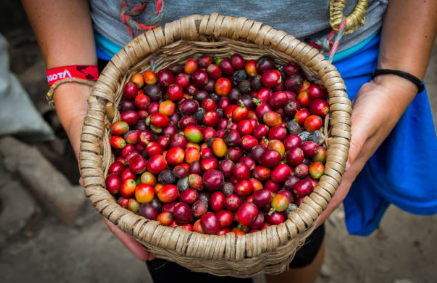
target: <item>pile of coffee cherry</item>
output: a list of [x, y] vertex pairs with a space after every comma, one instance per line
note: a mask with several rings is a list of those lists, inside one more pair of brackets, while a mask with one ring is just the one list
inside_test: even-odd
[[270, 56], [262, 56], [256, 60], [245, 60], [241, 54], [234, 54], [227, 58], [215, 58], [205, 54], [196, 59], [190, 58], [184, 63], [173, 63], [156, 72], [150, 70], [132, 75], [130, 80], [124, 85], [123, 98], [120, 104], [120, 120], [112, 123], [110, 142], [116, 160], [110, 165], [106, 181], [106, 188], [116, 198], [121, 206], [150, 220], [157, 220], [163, 225], [174, 227], [181, 226], [185, 229], [199, 233], [221, 235], [231, 232], [240, 235], [257, 231], [285, 222], [288, 214], [296, 209], [305, 197], [313, 191], [323, 173], [326, 154], [323, 131], [324, 120], [329, 111], [327, 100], [327, 91], [322, 85], [311, 82], [297, 63], [280, 64]]

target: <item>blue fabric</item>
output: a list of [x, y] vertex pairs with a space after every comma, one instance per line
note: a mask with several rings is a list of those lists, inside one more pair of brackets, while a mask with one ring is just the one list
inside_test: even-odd
[[[434, 173], [437, 167], [437, 143], [431, 110], [425, 88], [425, 90], [417, 95], [388, 137], [369, 160], [362, 171], [354, 182], [349, 193], [343, 202], [346, 216], [346, 225], [349, 233], [364, 236], [371, 234], [378, 226], [387, 208], [391, 203], [408, 212], [421, 215], [429, 215], [437, 213], [437, 184]], [[362, 85], [371, 80], [371, 74], [376, 67], [379, 49], [380, 34], [359, 51], [347, 58], [334, 63], [345, 81], [349, 98], [353, 100]]]
[[107, 38], [102, 35], [95, 30], [94, 31], [94, 37], [96, 48], [97, 54], [97, 58], [100, 59], [109, 61], [122, 47], [114, 43]]
[[102, 60], [109, 61], [111, 60], [111, 57], [109, 56], [102, 50], [97, 46], [96, 47], [96, 54], [97, 58]]
[[[344, 59], [365, 47], [370, 41], [380, 34], [380, 33], [381, 32], [377, 31], [363, 41], [351, 47], [340, 52], [335, 53], [333, 60], [334, 63]], [[327, 60], [330, 58], [327, 55], [325, 59]]]

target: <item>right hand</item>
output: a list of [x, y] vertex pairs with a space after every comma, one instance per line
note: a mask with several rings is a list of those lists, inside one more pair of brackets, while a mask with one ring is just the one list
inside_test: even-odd
[[339, 186], [327, 207], [318, 220], [318, 225], [324, 222], [329, 216], [343, 201], [347, 195], [352, 184], [367, 162], [390, 133], [397, 123], [417, 93], [417, 87], [407, 80], [393, 75], [380, 76], [362, 86], [352, 103], [353, 110], [351, 119], [352, 123], [350, 147], [346, 169]]
[[[83, 124], [87, 111], [88, 106], [87, 101], [91, 93], [91, 87], [86, 85], [73, 83], [68, 83], [59, 86], [56, 90], [54, 98], [58, 116], [67, 134], [79, 163], [80, 142]], [[111, 232], [139, 259], [143, 261], [152, 260], [155, 258], [153, 254], [145, 250], [139, 242], [135, 240], [132, 236], [126, 233], [121, 230], [104, 216], [103, 219]], [[83, 186], [82, 178], [81, 178], [80, 182]]]

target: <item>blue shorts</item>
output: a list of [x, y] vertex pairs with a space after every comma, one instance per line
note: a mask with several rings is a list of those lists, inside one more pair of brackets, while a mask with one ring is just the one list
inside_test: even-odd
[[[366, 164], [362, 171], [354, 182], [349, 193], [343, 202], [346, 216], [346, 225], [349, 233], [365, 236], [373, 232], [378, 226], [384, 213], [391, 203], [408, 212], [421, 215], [429, 215], [437, 213], [437, 183], [434, 176], [437, 166], [437, 142], [432, 115], [426, 89], [417, 95], [388, 137]], [[352, 101], [363, 84], [370, 81], [372, 72], [376, 69], [379, 50], [380, 34], [374, 38], [364, 47], [356, 53], [344, 59], [334, 63], [345, 82], [349, 97]]]

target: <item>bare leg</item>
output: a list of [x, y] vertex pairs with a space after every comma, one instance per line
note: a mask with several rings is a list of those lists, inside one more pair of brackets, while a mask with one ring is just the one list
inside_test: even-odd
[[272, 283], [313, 283], [317, 278], [319, 274], [324, 260], [325, 254], [325, 239], [323, 242], [316, 256], [311, 264], [305, 267], [301, 268], [291, 268], [287, 271], [278, 275], [266, 275], [267, 282]]

